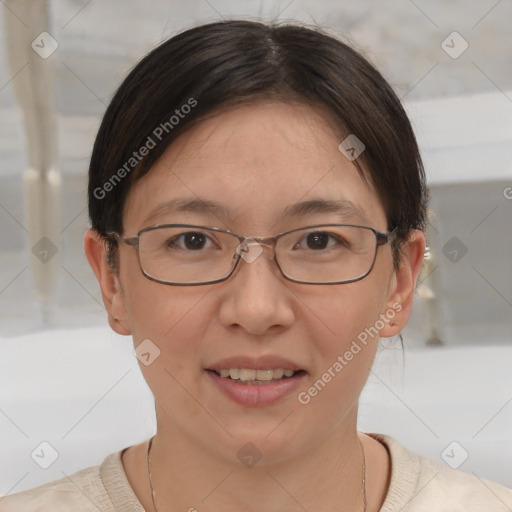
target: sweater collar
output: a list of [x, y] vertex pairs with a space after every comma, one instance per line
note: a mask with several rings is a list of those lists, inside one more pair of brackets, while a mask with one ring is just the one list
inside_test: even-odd
[[[390, 454], [391, 474], [390, 481], [384, 502], [379, 512], [393, 512], [404, 509], [415, 496], [418, 482], [418, 475], [420, 471], [420, 460], [417, 454], [408, 450], [391, 437], [386, 435], [373, 433], [364, 433], [382, 444]], [[101, 480], [117, 512], [146, 512], [139, 501], [130, 485], [123, 467], [121, 457], [124, 450], [108, 455], [100, 467]]]

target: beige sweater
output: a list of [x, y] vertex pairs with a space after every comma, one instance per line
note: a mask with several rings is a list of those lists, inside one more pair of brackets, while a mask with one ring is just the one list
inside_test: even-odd
[[[507, 512], [512, 510], [512, 490], [484, 479], [452, 469], [408, 450], [391, 437], [379, 434], [368, 434], [386, 446], [391, 458], [391, 478], [388, 491], [380, 512]], [[145, 512], [129, 484], [121, 462], [121, 451], [108, 455], [101, 465], [87, 468], [75, 473], [68, 478], [56, 480], [32, 489], [0, 498], [0, 512]]]

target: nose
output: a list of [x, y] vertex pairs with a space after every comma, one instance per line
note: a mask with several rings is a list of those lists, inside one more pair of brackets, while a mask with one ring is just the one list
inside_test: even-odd
[[260, 335], [269, 332], [275, 333], [280, 330], [284, 330], [292, 325], [295, 320], [294, 296], [281, 274], [272, 256], [272, 249], [270, 245], [258, 243], [252, 239], [247, 239], [236, 251], [241, 256], [237, 267], [228, 280], [224, 282], [224, 294], [219, 313], [220, 322], [228, 329], [242, 329], [251, 334]]

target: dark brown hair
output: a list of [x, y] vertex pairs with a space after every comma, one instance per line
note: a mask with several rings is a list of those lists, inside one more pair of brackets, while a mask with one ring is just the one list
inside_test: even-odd
[[397, 239], [394, 245], [394, 266], [399, 264], [398, 249], [411, 229], [425, 229], [428, 196], [423, 167], [412, 127], [398, 98], [381, 74], [362, 56], [350, 46], [320, 30], [297, 25], [281, 25], [232, 20], [206, 24], [185, 31], [159, 45], [136, 65], [120, 86], [107, 109], [95, 141], [89, 169], [89, 214], [93, 229], [106, 238], [114, 249], [116, 242], [108, 237], [109, 232], [123, 233], [123, 209], [128, 192], [135, 181], [146, 174], [168, 146], [182, 133], [212, 112], [243, 103], [265, 99], [302, 102], [318, 107], [335, 122], [341, 133], [354, 135], [364, 143], [366, 149], [355, 162], [363, 179], [371, 180], [384, 206], [390, 230], [397, 228]]

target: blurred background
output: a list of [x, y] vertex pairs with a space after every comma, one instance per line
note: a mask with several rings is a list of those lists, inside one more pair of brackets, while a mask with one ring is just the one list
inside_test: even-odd
[[[512, 4], [509, 0], [456, 1], [362, 0], [358, 2], [297, 0], [269, 1], [192, 0], [188, 1], [96, 0], [0, 0], [0, 333], [0, 495], [16, 492], [101, 462], [106, 454], [147, 438], [155, 431], [152, 398], [141, 376], [130, 340], [109, 331], [99, 289], [83, 253], [82, 240], [88, 221], [86, 205], [87, 171], [92, 145], [104, 111], [118, 85], [133, 65], [160, 41], [194, 25], [224, 18], [275, 19], [321, 25], [355, 46], [384, 74], [404, 103], [418, 137], [431, 190], [431, 220], [426, 233], [430, 250], [418, 285], [417, 298], [410, 324], [403, 331], [404, 349], [394, 340], [384, 340], [361, 402], [359, 430], [389, 433], [410, 448], [459, 469], [512, 486], [512, 240], [512, 31]], [[50, 444], [57, 455], [46, 470], [31, 454], [39, 452], [42, 441]]]

